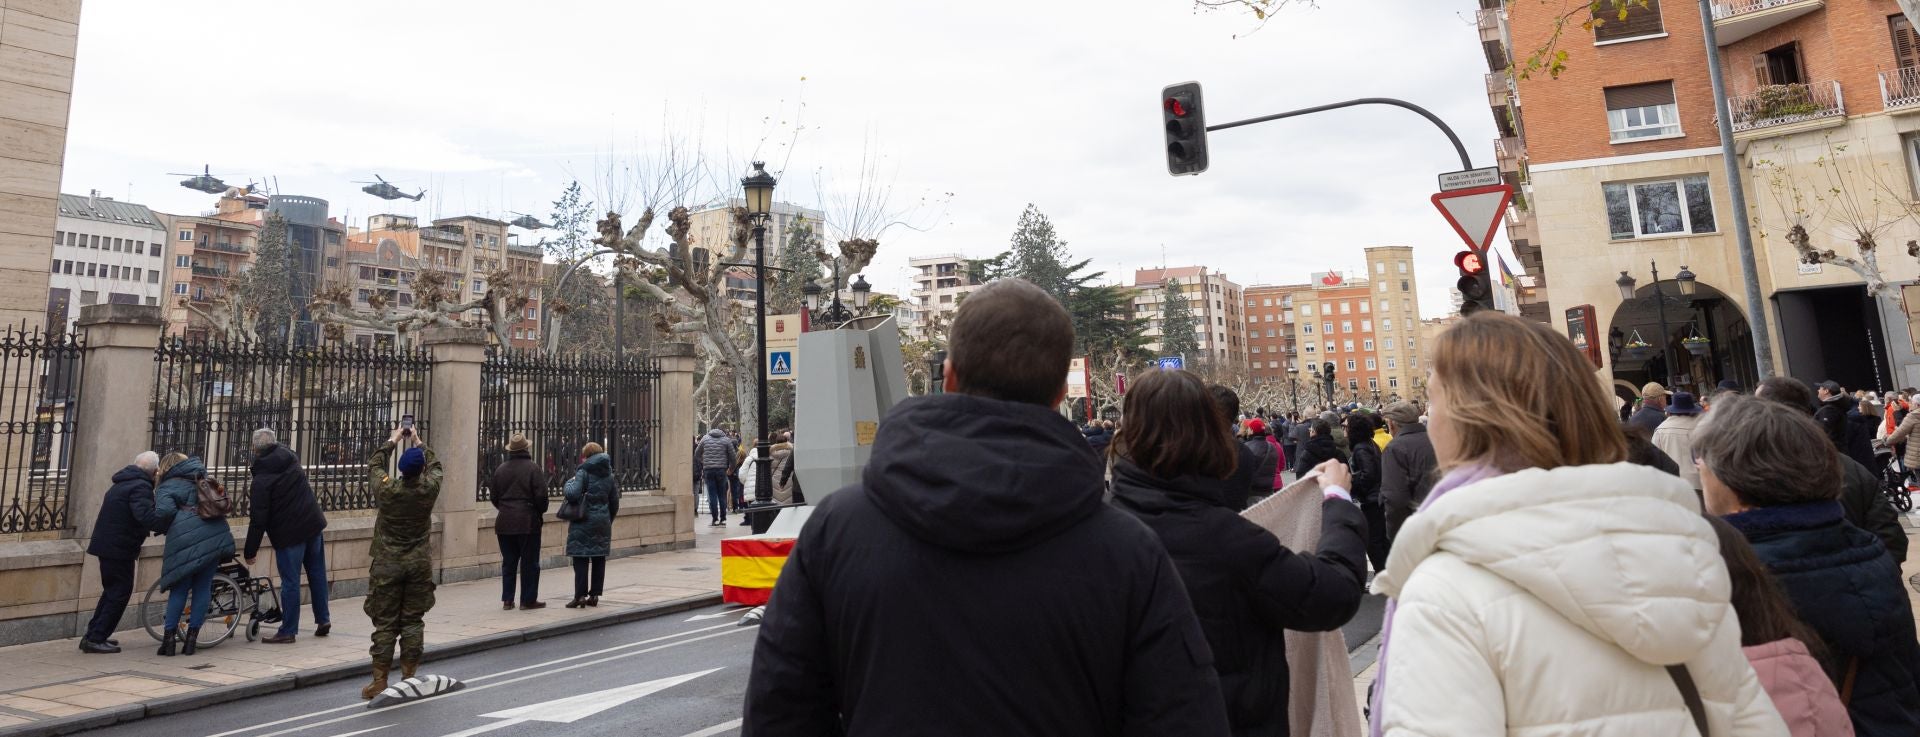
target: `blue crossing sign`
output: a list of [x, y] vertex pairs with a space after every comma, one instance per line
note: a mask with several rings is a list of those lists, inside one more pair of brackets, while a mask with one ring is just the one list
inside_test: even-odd
[[769, 377], [789, 377], [793, 376], [792, 365], [792, 352], [788, 351], [769, 352]]
[[1166, 357], [1159, 357], [1156, 361], [1158, 369], [1163, 371], [1184, 370], [1184, 356], [1168, 356]]

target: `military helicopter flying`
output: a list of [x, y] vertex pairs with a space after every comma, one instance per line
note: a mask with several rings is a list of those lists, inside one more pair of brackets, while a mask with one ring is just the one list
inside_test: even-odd
[[170, 176], [185, 176], [190, 178], [180, 182], [180, 186], [197, 191], [209, 194], [219, 194], [225, 192], [229, 187], [223, 180], [210, 174], [210, 165], [203, 167], [203, 173], [199, 175], [176, 173], [169, 173]]
[[509, 225], [529, 230], [541, 230], [550, 227], [537, 219], [524, 213], [517, 212], [513, 213], [521, 216], [517, 219], [510, 221]]
[[354, 183], [368, 185], [361, 188], [363, 192], [385, 200], [409, 199], [415, 201], [422, 199], [426, 190], [421, 190], [418, 194], [408, 195], [376, 174], [376, 182], [367, 182], [359, 181]]

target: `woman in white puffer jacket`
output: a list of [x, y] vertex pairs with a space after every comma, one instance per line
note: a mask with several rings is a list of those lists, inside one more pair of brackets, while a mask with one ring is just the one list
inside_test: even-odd
[[1737, 616], [1729, 604], [1730, 582], [1714, 536], [1689, 485], [1661, 471], [1625, 463], [1625, 445], [1607, 399], [1586, 358], [1548, 326], [1481, 312], [1445, 330], [1432, 346], [1430, 433], [1445, 476], [1402, 528], [1374, 591], [1391, 596], [1372, 713], [1374, 735], [1678, 736], [1704, 733], [1716, 737], [1789, 734], [1742, 652]]

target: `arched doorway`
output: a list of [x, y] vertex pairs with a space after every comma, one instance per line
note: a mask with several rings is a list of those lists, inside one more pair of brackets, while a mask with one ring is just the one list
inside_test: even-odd
[[[1733, 379], [1751, 391], [1757, 380], [1752, 334], [1748, 321], [1725, 293], [1703, 282], [1697, 283], [1693, 297], [1680, 296], [1678, 285], [1669, 280], [1640, 287], [1632, 300], [1623, 301], [1614, 312], [1609, 331], [1609, 354], [1614, 377], [1637, 387], [1656, 380], [1674, 391], [1689, 391], [1701, 396], [1711, 395], [1720, 380]], [[1649, 346], [1638, 351], [1628, 346], [1636, 334]], [[1662, 333], [1660, 311], [1664, 306], [1666, 331]], [[1704, 345], [1689, 339], [1705, 338]], [[1673, 367], [1667, 366], [1666, 357], [1671, 357]]]

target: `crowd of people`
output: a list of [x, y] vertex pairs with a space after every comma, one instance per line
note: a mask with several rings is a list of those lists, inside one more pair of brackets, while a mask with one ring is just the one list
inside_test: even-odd
[[[1077, 427], [1056, 413], [1074, 337], [1071, 318], [1043, 289], [1004, 279], [974, 292], [953, 318], [943, 394], [902, 401], [880, 426], [863, 480], [818, 504], [787, 561], [757, 637], [742, 734], [1289, 735], [1290, 698], [1284, 632], [1337, 629], [1353, 616], [1367, 587], [1389, 598], [1367, 714], [1370, 735], [1920, 735], [1920, 644], [1899, 570], [1907, 539], [1871, 475], [1827, 429], [1837, 387], [1815, 390], [1787, 377], [1702, 398], [1649, 386], [1639, 407], [1622, 406], [1579, 350], [1549, 327], [1490, 312], [1473, 315], [1443, 332], [1430, 348], [1429, 404], [1346, 409], [1312, 417], [1243, 417], [1233, 395], [1181, 370], [1136, 376], [1113, 425]], [[1286, 485], [1289, 468], [1323, 493], [1318, 545], [1294, 551], [1239, 512]], [[1919, 421], [1865, 411], [1885, 439], [1899, 444]]]
[[[743, 514], [754, 501], [752, 491], [756, 488], [758, 460], [752, 443], [743, 441], [738, 432], [715, 427], [694, 441], [693, 460], [695, 486], [705, 490], [710, 526], [726, 525], [729, 513], [741, 514], [743, 518], [739, 524], [745, 526], [751, 523]], [[772, 433], [769, 450], [770, 486], [775, 504], [805, 503], [799, 477], [793, 464], [793, 433], [789, 430]]]

